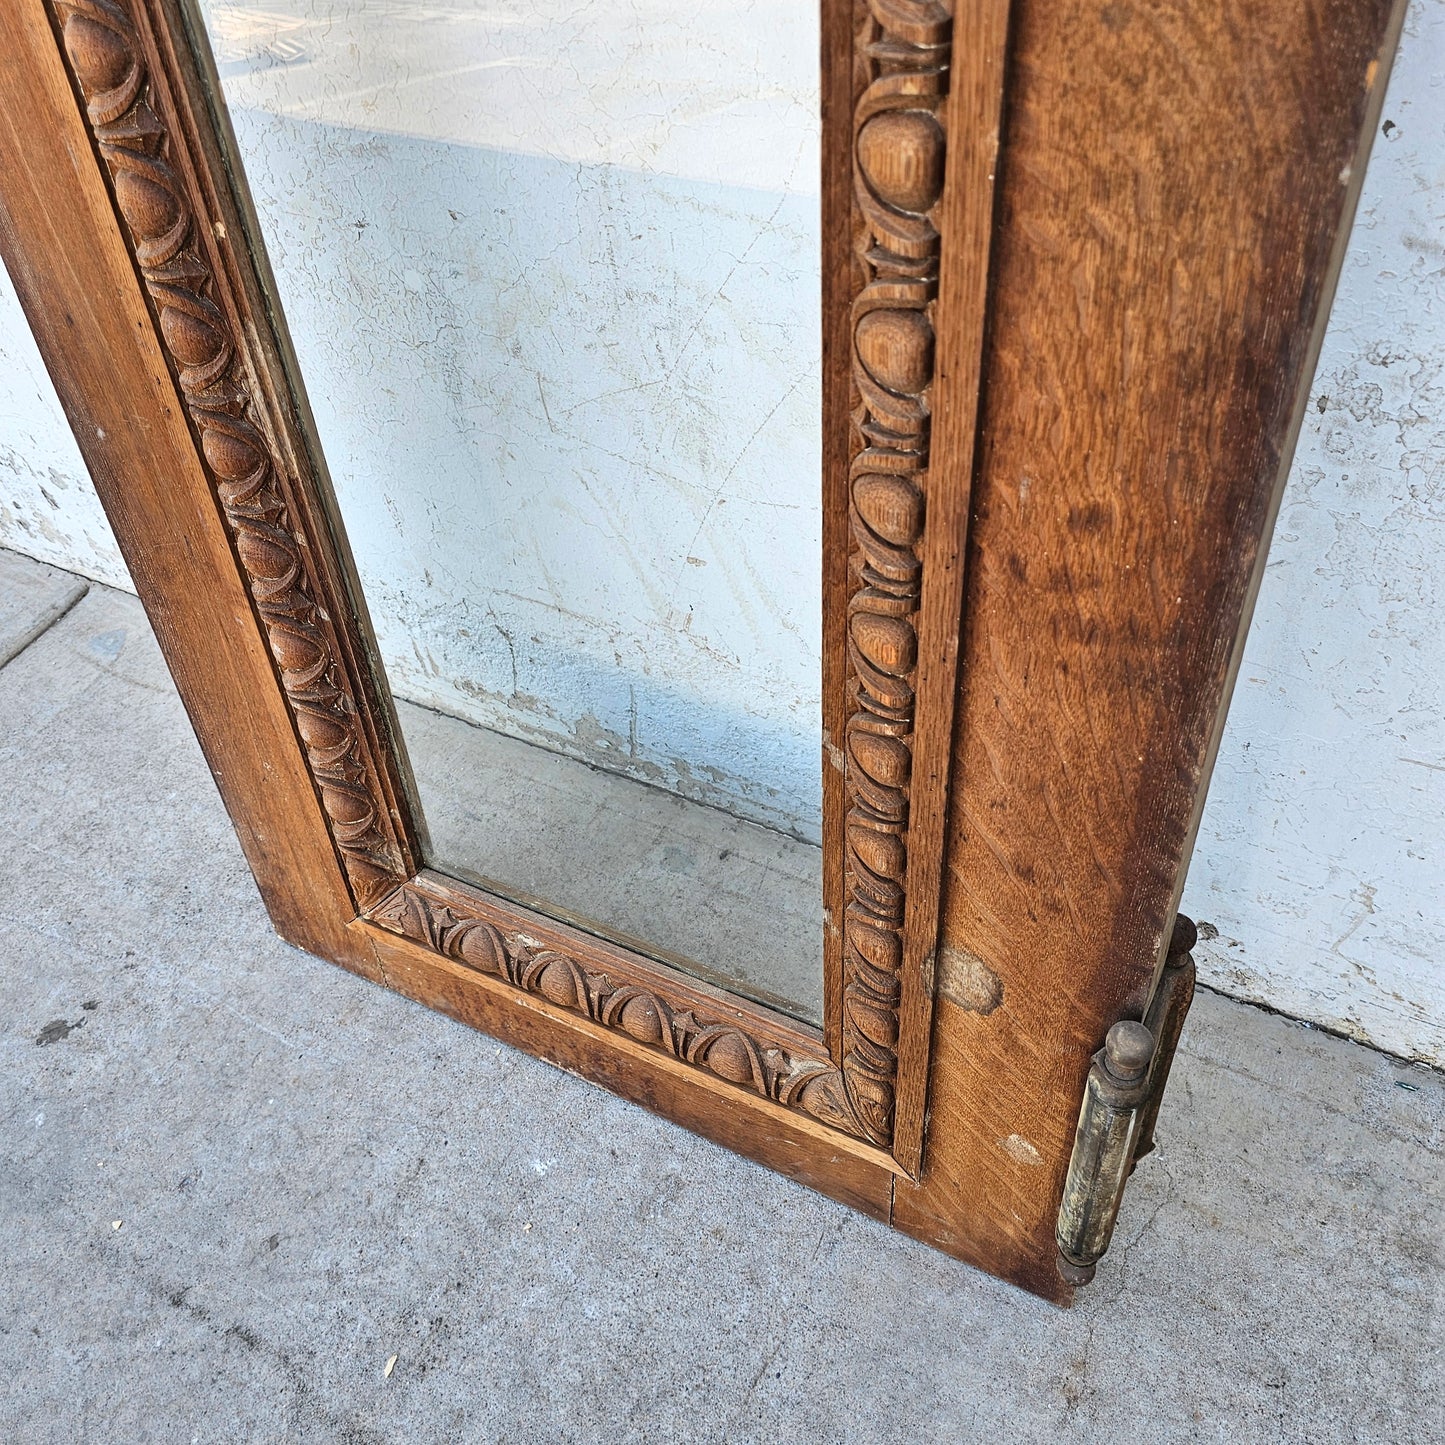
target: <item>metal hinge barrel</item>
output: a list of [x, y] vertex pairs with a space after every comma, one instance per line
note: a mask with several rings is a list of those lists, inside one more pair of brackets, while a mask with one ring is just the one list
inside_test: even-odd
[[1193, 923], [1181, 916], [1176, 921], [1166, 966], [1143, 1022], [1125, 1020], [1115, 1024], [1094, 1059], [1087, 1079], [1056, 1228], [1060, 1273], [1067, 1282], [1080, 1286], [1093, 1278], [1097, 1262], [1109, 1247], [1125, 1184], [1137, 1161], [1152, 1151], [1159, 1106], [1194, 989], [1194, 965], [1190, 952], [1197, 937]]

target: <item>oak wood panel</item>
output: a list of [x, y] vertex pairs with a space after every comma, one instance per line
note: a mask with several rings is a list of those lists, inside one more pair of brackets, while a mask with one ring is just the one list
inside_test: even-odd
[[353, 908], [292, 723], [164, 353], [43, 6], [25, 3], [0, 9], [0, 239], [5, 261], [134, 580], [277, 929], [290, 940], [366, 973], [375, 961], [354, 946], [344, 926]]
[[[844, 588], [824, 599], [844, 652], [842, 730], [836, 739], [843, 770], [842, 815], [825, 818], [825, 846], [842, 854], [841, 1052], [850, 1098], [875, 1137], [892, 1139], [897, 1121], [901, 999], [906, 947], [905, 926], [914, 877], [913, 786], [921, 724], [917, 693], [924, 558], [932, 529], [931, 394], [936, 368], [936, 303], [940, 252], [955, 241], [935, 225], [943, 185], [946, 142], [944, 123], [951, 56], [951, 16], [937, 0], [855, 0], [853, 7], [851, 165], [853, 178], [847, 291], [835, 300], [848, 306], [850, 339]], [[845, 419], [830, 413], [830, 427]]]
[[375, 950], [378, 972], [386, 985], [426, 1005], [609, 1089], [720, 1144], [886, 1222], [895, 1170], [888, 1154], [746, 1092], [711, 1080], [680, 1062], [602, 1028], [587, 1019], [439, 955], [435, 951], [361, 919], [352, 927]]
[[1053, 1226], [1089, 1056], [1114, 1020], [1141, 1015], [1162, 955], [1344, 245], [1403, 9], [1395, 0], [1215, 0], [1208, 5], [1132, 0], [1016, 0], [1010, 60], [982, 443], [968, 558], [959, 713], [934, 1043], [931, 1129], [922, 1186], [899, 1181], [894, 1222], [1041, 1294], [1066, 1297], [1053, 1267]]
[[680, 976], [663, 977], [642, 958], [575, 931], [534, 968], [526, 941], [497, 931], [515, 924], [546, 931], [541, 919], [517, 920], [503, 902], [466, 886], [412, 879], [419, 827], [388, 699], [370, 665], [374, 649], [279, 313], [270, 292], [264, 254], [201, 35], [186, 34], [183, 13], [164, 0], [51, 0], [61, 47], [150, 306], [153, 328], [172, 367], [177, 399], [188, 415], [263, 636], [291, 708], [297, 736], [354, 897], [375, 919], [436, 947], [479, 950], [520, 989], [578, 987], [576, 1002], [601, 1014], [601, 995], [621, 997], [627, 1008], [609, 1023], [635, 1038], [657, 1028], [681, 1058], [721, 1080], [749, 1079], [765, 1096], [886, 1147], [891, 1137], [892, 1108], [870, 1109], [872, 1094], [825, 1058], [817, 1036], [797, 1037], [765, 1009], [741, 1026], [718, 1004], [699, 1022], [692, 1008], [695, 993]]
[[[932, 660], [888, 675], [936, 691], [951, 664], [949, 630], [927, 608], [957, 586], [974, 417], [984, 440], [968, 547], [963, 663], [931, 1073], [932, 1117], [921, 1184], [898, 1180], [892, 1216], [903, 1229], [1053, 1299], [1068, 1295], [1053, 1268], [1052, 1222], [1088, 1056], [1117, 1016], [1141, 1012], [1164, 942], [1359, 178], [1361, 127], [1374, 119], [1400, 10], [1388, 0], [1220, 0], [1216, 5], [1017, 1], [982, 409], [973, 412], [967, 378], [978, 344], [888, 257], [898, 291], [873, 296], [846, 320], [847, 380], [908, 425], [878, 448], [925, 493], [931, 519], [914, 559], [944, 558], [937, 586], [894, 595]], [[249, 368], [244, 405], [258, 406], [293, 535], [363, 721], [360, 745], [396, 771], [376, 776], [393, 835], [410, 849], [405, 780], [365, 666], [365, 624], [327, 515], [324, 474], [308, 464], [304, 400], [276, 377], [286, 341], [266, 320], [263, 261], [231, 248], [244, 230], [245, 194], [220, 182], [224, 132], [213, 135], [170, 0], [55, 0], [58, 14], [75, 17], [93, 113], [89, 138], [40, 6], [0, 15], [0, 242], [272, 914], [284, 936], [594, 1079], [881, 1218], [896, 1174], [885, 1153], [772, 1101], [773, 1076], [750, 1090], [552, 999], [455, 959], [354, 917], [351, 895], [268, 644], [255, 571], [236, 555], [238, 526], [196, 444], [232, 401], [205, 393], [185, 369], [218, 366], [212, 300]], [[935, 265], [943, 297], [981, 299], [988, 265], [939, 248], [906, 216], [977, 231], [988, 209], [990, 133], [969, 128], [945, 166], [983, 189], [947, 188], [942, 210], [928, 204], [928, 154], [919, 117], [940, 114], [934, 89], [883, 128], [910, 146], [857, 154], [866, 180], [895, 188], [884, 224]], [[91, 140], [112, 172], [165, 154], [165, 191], [178, 185], [197, 230], [182, 273], [161, 275], [153, 250], [175, 239], [145, 222], [161, 200], [140, 192], [128, 245]], [[945, 29], [927, 0], [875, 0], [851, 12], [903, 72], [924, 70]], [[956, 91], [986, 118], [1005, 6], [969, 0]], [[129, 13], [146, 21], [143, 49], [171, 137], [109, 117], [111, 92], [129, 87]], [[899, 1050], [897, 1116], [905, 1133], [924, 1117], [906, 1040]], [[911, 941], [900, 1013], [927, 1016], [929, 970]], [[940, 493], [915, 462], [932, 407]], [[866, 69], [849, 79], [848, 125], [871, 122], [855, 108], [879, 74]], [[906, 805], [943, 806], [939, 778], [904, 785]], [[906, 745], [947, 742], [938, 708]], [[835, 437], [825, 501], [848, 493]], [[873, 618], [901, 615], [867, 578]], [[896, 823], [898, 799], [873, 790], [878, 816]], [[903, 636], [869, 621], [868, 646]], [[798, 1030], [780, 1049], [820, 1047]], [[919, 317], [940, 333], [935, 359]]]
[[938, 278], [937, 370], [931, 396], [929, 522], [923, 539], [916, 689], [918, 718], [909, 801], [909, 851], [899, 1018], [898, 1093], [893, 1155], [912, 1174], [921, 1166], [930, 1061], [935, 962], [944, 866], [945, 822], [950, 778], [966, 536], [974, 466], [994, 216], [994, 183], [1000, 132], [1010, 0], [957, 0], [945, 126], [947, 140], [943, 191], [936, 220], [943, 243]]

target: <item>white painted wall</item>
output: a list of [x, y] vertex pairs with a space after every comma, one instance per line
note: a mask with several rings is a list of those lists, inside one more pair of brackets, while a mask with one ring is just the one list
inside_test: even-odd
[[[1445, 873], [1440, 838], [1445, 806], [1445, 222], [1445, 0], [1414, 0], [1374, 155], [1184, 899], [1186, 911], [1210, 926], [1199, 957], [1206, 982], [1407, 1055], [1445, 1064]], [[361, 465], [373, 450], [400, 474], [417, 477], [416, 457], [452, 445], [447, 428], [473, 439], [478, 425], [466, 406], [470, 337], [442, 335], [434, 308], [466, 274], [408, 289], [402, 260], [366, 234], [383, 223], [408, 243], [436, 245], [445, 227], [425, 227], [409, 212], [352, 215], [337, 201], [335, 223], [369, 219], [355, 246], [318, 277], [318, 295], [294, 298], [293, 324], [333, 351], [327, 385], [307, 371], [314, 400], [344, 427], [352, 388], [380, 366], [399, 395], [348, 440]], [[112, 582], [124, 573], [9, 287], [0, 296], [0, 543]], [[681, 352], [685, 386], [663, 366], [670, 407], [718, 405], [707, 368], [736, 335], [723, 324]], [[399, 609], [413, 604], [416, 573], [447, 529], [438, 522], [389, 556], [381, 544], [372, 560]], [[816, 541], [792, 577], [774, 548], [750, 585], [762, 599], [812, 585]], [[700, 681], [743, 726], [750, 726], [736, 668], [719, 666]], [[393, 166], [410, 163], [404, 137], [383, 134], [353, 142]], [[281, 210], [312, 205], [304, 171], [276, 174]], [[427, 674], [394, 633], [386, 663], [398, 679]], [[536, 312], [519, 311], [514, 343], [525, 348]], [[444, 167], [416, 179], [422, 192], [451, 184]], [[421, 390], [439, 386], [449, 404], [426, 412]], [[404, 446], [389, 449], [388, 427], [411, 422]], [[751, 483], [755, 452], [745, 450], [735, 475]], [[295, 220], [286, 244], [305, 249], [305, 226]], [[521, 388], [509, 368], [491, 376], [496, 387]], [[313, 117], [279, 121], [302, 138]], [[577, 677], [578, 698], [585, 709], [591, 680]], [[687, 585], [709, 569], [688, 568]]]
[[132, 591], [129, 575], [6, 271], [0, 267], [0, 546]]
[[1445, 474], [1445, 2], [1412, 3], [1283, 506], [1184, 897], [1184, 911], [1219, 931], [1200, 951], [1202, 976], [1215, 987], [1445, 1066]]

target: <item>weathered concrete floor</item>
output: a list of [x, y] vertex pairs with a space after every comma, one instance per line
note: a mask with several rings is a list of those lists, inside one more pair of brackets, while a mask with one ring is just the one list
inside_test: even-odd
[[[299, 952], [274, 938], [137, 603], [97, 586], [0, 670], [0, 829], [7, 882], [0, 939], [0, 1333], [0, 1441], [1054, 1441], [1058, 1440], [1435, 1441], [1445, 1438], [1444, 1091], [1440, 1077], [1211, 995], [1197, 1003], [1162, 1123], [1162, 1148], [1130, 1187], [1116, 1247], [1074, 1312], [1058, 1312], [564, 1075]], [[26, 606], [59, 612], [73, 578], [30, 574]], [[0, 597], [19, 608], [21, 564], [0, 558]]]

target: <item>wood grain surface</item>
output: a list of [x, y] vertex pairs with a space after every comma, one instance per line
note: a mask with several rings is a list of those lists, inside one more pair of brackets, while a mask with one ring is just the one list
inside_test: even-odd
[[[370, 662], [368, 633], [279, 321], [266, 307], [264, 258], [245, 249], [245, 187], [225, 181], [224, 146], [172, 0], [39, 0], [0, 11], [0, 246], [272, 916], [284, 937], [590, 1078], [1051, 1300], [1069, 1298], [1054, 1266], [1053, 1223], [1089, 1057], [1117, 1018], [1141, 1015], [1157, 976], [1403, 12], [1403, 0], [961, 0], [955, 14], [926, 0], [834, 0], [825, 14], [825, 131], [851, 148], [825, 175], [825, 205], [873, 208], [862, 266], [856, 227], [828, 239], [825, 499], [829, 758], [866, 724], [852, 780], [829, 767], [830, 1062], [869, 1052], [871, 1093], [856, 1133], [923, 1159], [916, 1183], [882, 1149], [829, 1125], [820, 1090], [842, 1098], [820, 1036], [676, 983], [614, 949], [510, 934], [505, 906], [442, 892], [418, 911], [401, 896], [420, 842], [405, 770]], [[846, 1024], [848, 868], [889, 914], [885, 972], [897, 968], [896, 1061], [890, 978], [868, 980], [870, 1016]], [[327, 713], [346, 774], [318, 730], [283, 602], [326, 644]], [[938, 195], [932, 126], [944, 112], [942, 77], [924, 73], [951, 46], [944, 194]], [[217, 446], [237, 418], [248, 421], [254, 472]], [[372, 815], [336, 816], [345, 789], [365, 791]], [[839, 405], [876, 456], [840, 441]], [[843, 813], [873, 836], [843, 854]], [[1005, 101], [995, 192], [992, 162], [1000, 74]], [[893, 68], [907, 102], [874, 85]], [[391, 923], [357, 919], [357, 895]], [[129, 94], [138, 62], [153, 89]], [[867, 673], [872, 702], [847, 686]]]
[[[1008, 0], [966, 0], [956, 15], [937, 0], [853, 0], [851, 47], [832, 34], [843, 18], [830, 6], [825, 47], [825, 521], [824, 598], [826, 774], [825, 804], [826, 1004], [853, 1109], [910, 1173], [918, 1171], [922, 1151], [946, 797], [949, 778], [966, 518], [973, 464]], [[850, 81], [851, 123], [840, 123], [844, 75]], [[852, 187], [844, 212], [843, 158]]]
[[[1163, 954], [1404, 8], [1397, 0], [1107, 0], [1018, 0], [1014, 7], [982, 427], [970, 540], [925, 1179], [897, 1187], [894, 1222], [1039, 1293], [1065, 1296], [1053, 1268], [1053, 1225], [1089, 1058], [1114, 1020], [1141, 1015]], [[1168, 1148], [1168, 1102], [1159, 1135]]]
[[937, 374], [931, 391], [931, 462], [928, 489], [929, 524], [923, 538], [916, 683], [918, 726], [913, 752], [908, 871], [900, 1000], [895, 1156], [908, 1172], [917, 1173], [922, 1159], [945, 851], [945, 830], [952, 757], [967, 530], [974, 473], [990, 268], [994, 241], [995, 179], [1000, 138], [1010, 0], [957, 0], [946, 118], [947, 145], [944, 186], [935, 221], [943, 239], [938, 280]]
[[[889, 1218], [895, 1167], [887, 1153], [761, 1099], [740, 1093], [675, 1058], [616, 1034], [581, 1015], [454, 961], [425, 946], [361, 920], [354, 925], [355, 933], [375, 950], [378, 971], [387, 986], [504, 1041], [603, 1086], [667, 1118], [883, 1221]], [[766, 1231], [767, 1219], [758, 1217], [754, 1227]], [[515, 1106], [525, 1110], [528, 1101], [518, 1098]], [[747, 1200], [737, 1200], [734, 1207], [748, 1208]]]
[[439, 954], [610, 1030], [620, 1045], [651, 1047], [694, 1069], [711, 1086], [728, 1085], [796, 1111], [817, 1122], [886, 1149], [887, 1140], [874, 1137], [854, 1109], [843, 1070], [828, 1057], [819, 1031], [758, 1003], [682, 973], [674, 967], [429, 868], [380, 901], [365, 917], [388, 931], [431, 947]]

